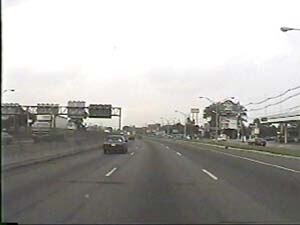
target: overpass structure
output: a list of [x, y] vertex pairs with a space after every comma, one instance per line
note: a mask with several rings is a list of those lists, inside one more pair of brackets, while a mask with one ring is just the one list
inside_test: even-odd
[[300, 112], [289, 112], [291, 113], [278, 114], [267, 116], [259, 118], [261, 124], [279, 124], [280, 128], [280, 133], [283, 137], [284, 143], [287, 143], [288, 141], [288, 127], [292, 125], [294, 125], [296, 128], [298, 132], [298, 138], [296, 139], [300, 140]]
[[300, 112], [296, 112], [298, 113], [292, 113], [278, 114], [265, 117], [261, 117], [260, 120], [262, 124], [280, 123], [293, 122], [295, 122], [300, 121]]

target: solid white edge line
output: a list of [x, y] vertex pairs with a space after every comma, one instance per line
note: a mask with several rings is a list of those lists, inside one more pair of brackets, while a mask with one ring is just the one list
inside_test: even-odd
[[105, 175], [107, 177], [111, 175], [111, 174], [117, 170], [117, 168], [115, 167]]
[[208, 171], [204, 169], [201, 170], [213, 179], [216, 180], [218, 180], [218, 178], [214, 175]]
[[[253, 149], [244, 149], [236, 147], [230, 147], [229, 150], [241, 151], [246, 152], [250, 152], [260, 154], [268, 155], [276, 157], [287, 158], [291, 159], [300, 160], [300, 157], [288, 155], [278, 154], [270, 152], [265, 151], [261, 151]], [[204, 145], [216, 147], [223, 149], [224, 149], [225, 146], [212, 144], [205, 143], [201, 143], [193, 142], [200, 145]]]
[[180, 152], [176, 152], [177, 155], [182, 156], [182, 154]]
[[280, 169], [296, 173], [300, 173], [300, 171], [299, 171], [292, 169], [282, 166], [281, 166], [274, 164], [264, 162], [257, 160], [255, 160], [250, 158], [234, 155], [229, 153], [221, 152], [213, 150], [211, 150], [217, 152], [221, 154], [229, 155], [233, 157], [239, 158], [250, 161], [255, 162], [260, 164], [269, 166]]
[[[222, 151], [214, 150], [210, 149], [207, 151], [212, 151], [218, 153], [231, 156], [234, 157], [239, 158], [250, 161], [255, 162], [260, 164], [269, 166], [280, 169], [285, 170], [290, 172], [299, 173], [300, 175], [300, 171], [295, 170], [293, 169], [278, 165], [264, 162], [257, 160], [256, 160], [249, 158], [236, 155], [228, 153], [226, 153]], [[209, 144], [203, 144], [206, 145], [211, 145]], [[220, 147], [216, 145], [214, 145], [217, 147]]]

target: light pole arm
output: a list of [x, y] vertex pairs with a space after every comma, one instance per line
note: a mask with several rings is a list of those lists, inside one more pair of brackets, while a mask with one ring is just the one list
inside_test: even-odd
[[300, 31], [300, 29], [298, 28], [282, 27], [279, 29], [283, 32], [285, 32], [293, 30]]
[[3, 94], [9, 91], [12, 92], [16, 91], [13, 89], [5, 89], [4, 91], [3, 89]]
[[213, 104], [216, 104], [216, 102], [209, 98], [207, 97], [201, 96], [198, 98], [202, 99], [203, 98], [209, 101]]

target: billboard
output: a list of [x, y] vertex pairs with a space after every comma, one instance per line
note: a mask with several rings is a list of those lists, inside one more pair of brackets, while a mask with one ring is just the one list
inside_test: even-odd
[[191, 113], [199, 113], [199, 108], [191, 108]]
[[86, 116], [85, 107], [85, 101], [68, 101], [67, 111], [68, 117], [76, 119], [79, 118], [84, 118]]
[[36, 117], [38, 121], [51, 121], [52, 119], [52, 115], [37, 115], [37, 117]]
[[89, 114], [89, 118], [111, 118], [112, 116], [112, 105], [108, 104], [90, 104], [88, 108]]
[[238, 128], [237, 123], [237, 117], [230, 117], [220, 116], [220, 125], [221, 129], [236, 129]]

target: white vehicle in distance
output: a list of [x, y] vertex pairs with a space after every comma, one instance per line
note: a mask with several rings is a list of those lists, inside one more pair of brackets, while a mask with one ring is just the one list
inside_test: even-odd
[[227, 135], [223, 134], [222, 134], [217, 137], [217, 141], [226, 141], [228, 139]]

